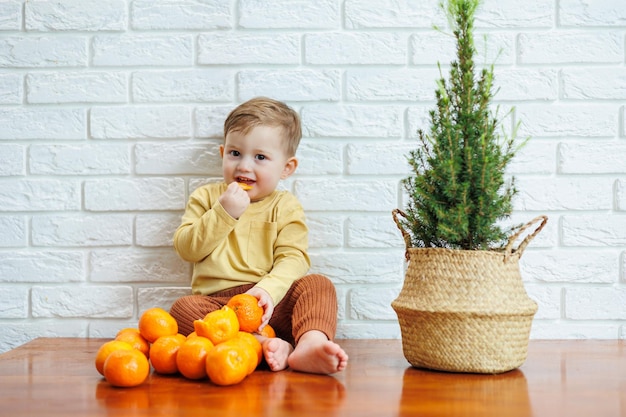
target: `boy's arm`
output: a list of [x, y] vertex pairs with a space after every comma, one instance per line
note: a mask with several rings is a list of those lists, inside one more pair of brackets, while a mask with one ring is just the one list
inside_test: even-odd
[[232, 230], [236, 224], [236, 220], [232, 218], [218, 201], [211, 207], [207, 191], [196, 190], [190, 197], [180, 225], [174, 235], [173, 243], [176, 251], [181, 258], [190, 262], [198, 262], [207, 257]]

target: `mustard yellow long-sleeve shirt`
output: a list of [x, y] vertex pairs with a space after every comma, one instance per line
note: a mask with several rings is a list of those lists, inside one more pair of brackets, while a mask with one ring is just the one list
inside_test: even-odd
[[294, 195], [286, 191], [276, 191], [262, 200], [251, 204], [239, 219], [232, 218], [219, 203], [218, 198], [227, 188], [227, 183], [205, 185], [195, 190], [191, 195], [180, 225], [174, 234], [174, 247], [181, 258], [194, 264], [192, 280], [192, 293], [206, 295], [235, 286], [252, 283], [268, 292], [276, 305], [280, 302], [293, 282], [306, 274], [311, 264], [307, 254], [308, 244], [308, 233], [303, 208]]

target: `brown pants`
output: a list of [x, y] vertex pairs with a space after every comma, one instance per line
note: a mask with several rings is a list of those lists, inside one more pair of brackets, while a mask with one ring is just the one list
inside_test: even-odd
[[[304, 333], [310, 330], [318, 330], [324, 333], [331, 341], [335, 337], [337, 317], [337, 301], [335, 288], [331, 281], [323, 275], [313, 274], [302, 277], [294, 282], [282, 300], [275, 306], [273, 314], [269, 322], [274, 329], [278, 337], [294, 345]], [[170, 312], [177, 321], [179, 326], [179, 332], [185, 336], [194, 331], [193, 320], [202, 319], [207, 313], [222, 308], [233, 295], [243, 293], [252, 288], [253, 284], [230, 288], [207, 296], [197, 295], [191, 295], [182, 297], [175, 301], [171, 308]]]

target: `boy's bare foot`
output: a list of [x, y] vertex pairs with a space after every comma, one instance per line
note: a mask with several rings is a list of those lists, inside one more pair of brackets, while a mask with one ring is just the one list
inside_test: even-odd
[[272, 371], [280, 371], [286, 369], [288, 365], [288, 358], [293, 351], [293, 347], [287, 342], [279, 338], [267, 338], [262, 341], [263, 352], [266, 362]]
[[307, 332], [301, 336], [295, 349], [289, 356], [287, 362], [290, 368], [297, 371], [320, 374], [332, 374], [344, 370], [348, 362], [348, 356], [344, 350], [337, 344], [329, 340], [324, 333], [316, 330], [312, 330]]

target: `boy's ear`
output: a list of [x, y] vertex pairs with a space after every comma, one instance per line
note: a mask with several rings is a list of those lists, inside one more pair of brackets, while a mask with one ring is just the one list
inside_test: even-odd
[[224, 145], [222, 145], [224, 144], [220, 145], [219, 150], [220, 148], [220, 154], [222, 159], [224, 156]]
[[292, 157], [287, 160], [287, 161], [284, 168], [280, 178], [285, 179], [292, 175], [295, 171], [298, 165], [298, 161], [296, 157]]

